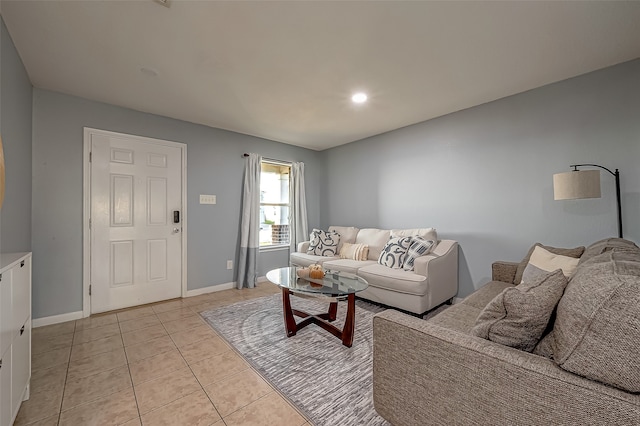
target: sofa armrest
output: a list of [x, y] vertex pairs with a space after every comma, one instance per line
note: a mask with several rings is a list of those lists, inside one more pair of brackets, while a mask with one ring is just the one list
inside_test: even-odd
[[512, 424], [525, 425], [558, 424], [573, 425], [605, 423], [631, 425], [640, 417], [640, 397], [581, 377], [560, 369], [551, 360], [436, 325], [391, 309], [373, 316], [373, 398], [376, 411], [393, 425], [462, 424]]
[[492, 264], [492, 281], [500, 281], [513, 284], [518, 284], [514, 282], [517, 268], [520, 263], [514, 262], [497, 261]]
[[306, 253], [308, 249], [310, 242], [311, 241], [306, 241], [304, 242], [298, 243], [297, 248], [297, 252], [302, 253]]
[[429, 288], [428, 292], [430, 299], [429, 306], [434, 307], [454, 297], [458, 291], [458, 242], [451, 240], [441, 240], [432, 252], [426, 255], [416, 258], [414, 264], [414, 273], [427, 277]]

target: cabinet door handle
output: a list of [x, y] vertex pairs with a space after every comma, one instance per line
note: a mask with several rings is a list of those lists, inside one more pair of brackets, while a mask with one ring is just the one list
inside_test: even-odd
[[0, 359], [0, 368], [2, 368], [2, 359]]
[[24, 333], [25, 327], [24, 325], [23, 325], [20, 330], [20, 335], [22, 335]]
[[23, 259], [20, 264], [20, 267], [24, 267], [25, 263], [25, 262]]

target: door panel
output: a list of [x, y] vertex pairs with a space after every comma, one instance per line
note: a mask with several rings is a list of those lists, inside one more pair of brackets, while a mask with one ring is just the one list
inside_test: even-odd
[[179, 297], [182, 290], [182, 247], [181, 224], [172, 224], [172, 211], [182, 211], [182, 150], [178, 147], [138, 139], [91, 133], [91, 283], [92, 287], [91, 312], [95, 313]]

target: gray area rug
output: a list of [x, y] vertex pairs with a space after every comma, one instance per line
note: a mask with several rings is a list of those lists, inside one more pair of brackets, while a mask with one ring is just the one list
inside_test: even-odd
[[[210, 310], [201, 313], [207, 322], [239, 352], [266, 379], [286, 397], [316, 425], [388, 425], [388, 423], [374, 411], [372, 396], [372, 316], [383, 309], [360, 300], [356, 301], [356, 320], [354, 342], [351, 348], [344, 347], [339, 339], [316, 325], [309, 325], [290, 338], [286, 337], [284, 326], [281, 295], [272, 295]], [[328, 303], [291, 296], [292, 307], [314, 314], [327, 311]], [[334, 323], [341, 329], [346, 313], [346, 302], [339, 302], [338, 317]]]

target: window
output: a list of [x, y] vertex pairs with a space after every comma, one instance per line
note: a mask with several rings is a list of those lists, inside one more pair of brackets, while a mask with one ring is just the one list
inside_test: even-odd
[[261, 164], [260, 189], [260, 230], [259, 237], [260, 247], [288, 246], [290, 241], [289, 232], [289, 189], [291, 166], [290, 164], [280, 163], [263, 160]]

